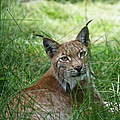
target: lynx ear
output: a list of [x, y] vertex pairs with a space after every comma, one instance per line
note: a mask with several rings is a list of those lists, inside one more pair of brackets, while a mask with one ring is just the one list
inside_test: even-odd
[[79, 33], [76, 38], [76, 40], [78, 40], [83, 44], [86, 46], [88, 46], [88, 45], [90, 41], [89, 37], [89, 33], [88, 24], [93, 20], [90, 20], [86, 25], [86, 26], [82, 28], [82, 29]]
[[58, 45], [60, 44], [55, 41], [49, 38], [43, 38], [43, 43], [45, 50], [49, 57], [50, 55], [51, 59], [57, 51], [60, 45]]

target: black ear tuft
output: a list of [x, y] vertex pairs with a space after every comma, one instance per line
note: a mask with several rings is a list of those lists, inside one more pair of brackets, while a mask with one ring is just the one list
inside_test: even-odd
[[57, 51], [60, 45], [58, 45], [60, 44], [55, 41], [49, 38], [43, 38], [43, 44], [47, 54], [48, 54], [49, 57], [50, 55], [51, 59]]
[[91, 21], [87, 22], [86, 26], [82, 28], [82, 29], [79, 33], [76, 38], [76, 40], [78, 40], [83, 44], [86, 46], [88, 46], [88, 45], [90, 41], [89, 37], [89, 33], [88, 24], [93, 20], [89, 20]]
[[86, 23], [86, 26], [88, 26], [90, 22], [94, 21], [93, 20], [93, 19], [89, 21]]

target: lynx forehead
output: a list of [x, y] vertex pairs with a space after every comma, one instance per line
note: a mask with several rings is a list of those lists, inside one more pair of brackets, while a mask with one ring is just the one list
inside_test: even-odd
[[62, 44], [58, 51], [59, 51], [58, 55], [60, 53], [64, 55], [65, 54], [71, 56], [75, 56], [78, 52], [82, 51], [86, 51], [87, 49], [87, 47], [81, 44], [78, 40], [73, 40], [75, 41], [72, 41]]

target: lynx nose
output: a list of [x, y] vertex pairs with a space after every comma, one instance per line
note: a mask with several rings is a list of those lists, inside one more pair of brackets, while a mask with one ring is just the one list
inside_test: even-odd
[[73, 69], [77, 70], [77, 72], [80, 72], [82, 68], [82, 66], [77, 66]]

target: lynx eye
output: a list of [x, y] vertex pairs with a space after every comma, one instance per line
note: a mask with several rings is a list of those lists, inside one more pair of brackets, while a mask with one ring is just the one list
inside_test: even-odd
[[70, 61], [70, 57], [66, 56], [64, 56], [59, 59], [60, 61], [69, 62]]
[[87, 54], [87, 52], [85, 51], [81, 51], [78, 53], [78, 57], [81, 58], [85, 57]]

